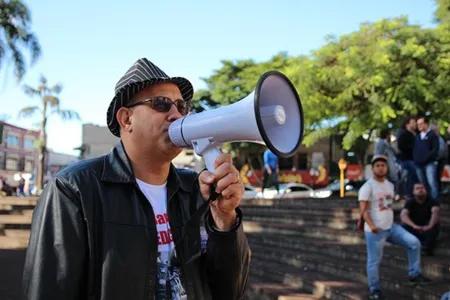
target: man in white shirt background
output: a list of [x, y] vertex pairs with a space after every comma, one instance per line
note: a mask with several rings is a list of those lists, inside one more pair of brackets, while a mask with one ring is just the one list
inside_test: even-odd
[[409, 266], [408, 273], [410, 285], [425, 284], [431, 282], [421, 274], [421, 245], [419, 240], [400, 225], [394, 223], [394, 214], [392, 208], [392, 204], [394, 200], [394, 185], [386, 179], [388, 172], [388, 158], [383, 155], [375, 155], [372, 160], [372, 165], [373, 177], [368, 180], [360, 189], [358, 198], [365, 223], [364, 227], [367, 251], [367, 273], [369, 288], [371, 293], [369, 299], [386, 299], [381, 292], [379, 273], [379, 266], [382, 259], [383, 249], [386, 241], [396, 244], [408, 249], [408, 262]]

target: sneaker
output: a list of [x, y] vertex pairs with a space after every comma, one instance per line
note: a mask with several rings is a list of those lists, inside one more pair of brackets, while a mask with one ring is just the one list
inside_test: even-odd
[[431, 283], [431, 280], [421, 274], [420, 275], [411, 277], [409, 277], [409, 285], [417, 285], [419, 284], [426, 285]]
[[374, 291], [370, 294], [370, 295], [368, 299], [371, 300], [387, 300], [387, 298], [382, 294], [380, 290], [376, 290]]

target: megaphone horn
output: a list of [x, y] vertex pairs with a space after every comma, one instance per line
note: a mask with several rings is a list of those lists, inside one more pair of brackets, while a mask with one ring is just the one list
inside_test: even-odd
[[214, 161], [221, 153], [220, 147], [226, 142], [249, 142], [265, 144], [275, 155], [285, 158], [293, 156], [299, 148], [303, 137], [304, 125], [303, 111], [300, 98], [291, 81], [281, 72], [272, 70], [265, 73], [259, 78], [255, 90], [245, 98], [233, 104], [185, 116], [173, 122], [169, 128], [169, 136], [173, 144], [182, 148], [193, 148], [196, 154], [204, 158], [206, 168], [214, 174]]

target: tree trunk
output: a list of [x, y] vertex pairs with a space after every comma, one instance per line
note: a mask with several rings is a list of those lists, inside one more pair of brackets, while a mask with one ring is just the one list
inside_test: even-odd
[[38, 195], [40, 195], [44, 187], [45, 169], [45, 161], [47, 149], [46, 148], [47, 141], [46, 130], [46, 126], [47, 118], [46, 116], [47, 104], [44, 100], [43, 107], [43, 113], [40, 131], [40, 136], [41, 144], [39, 148], [39, 167], [37, 181], [37, 191]]

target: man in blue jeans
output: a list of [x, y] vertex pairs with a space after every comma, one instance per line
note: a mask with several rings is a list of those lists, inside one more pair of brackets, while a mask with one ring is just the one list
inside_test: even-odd
[[272, 152], [268, 149], [264, 152], [263, 157], [264, 168], [263, 175], [264, 175], [263, 180], [262, 189], [262, 193], [264, 193], [264, 189], [268, 187], [269, 185], [269, 180], [271, 177], [272, 181], [272, 182], [275, 186], [278, 194], [279, 192], [278, 174], [279, 172], [279, 160], [277, 156]]
[[421, 245], [419, 240], [401, 226], [393, 222], [394, 216], [392, 208], [392, 204], [394, 199], [394, 185], [386, 179], [388, 172], [387, 161], [387, 157], [383, 155], [375, 155], [372, 160], [372, 166], [373, 176], [360, 188], [358, 198], [365, 223], [364, 227], [367, 251], [367, 274], [370, 291], [369, 299], [376, 299], [381, 300], [386, 298], [381, 292], [379, 273], [379, 266], [382, 259], [383, 249], [386, 241], [396, 244], [408, 249], [408, 273], [410, 285], [425, 284], [431, 281], [421, 274]]
[[417, 125], [420, 132], [415, 138], [413, 156], [417, 169], [417, 176], [420, 182], [425, 184], [429, 189], [432, 199], [435, 200], [439, 197], [439, 187], [437, 179], [437, 162], [439, 147], [439, 140], [435, 132], [430, 129], [429, 125], [429, 121], [427, 117], [422, 117], [417, 120]]

